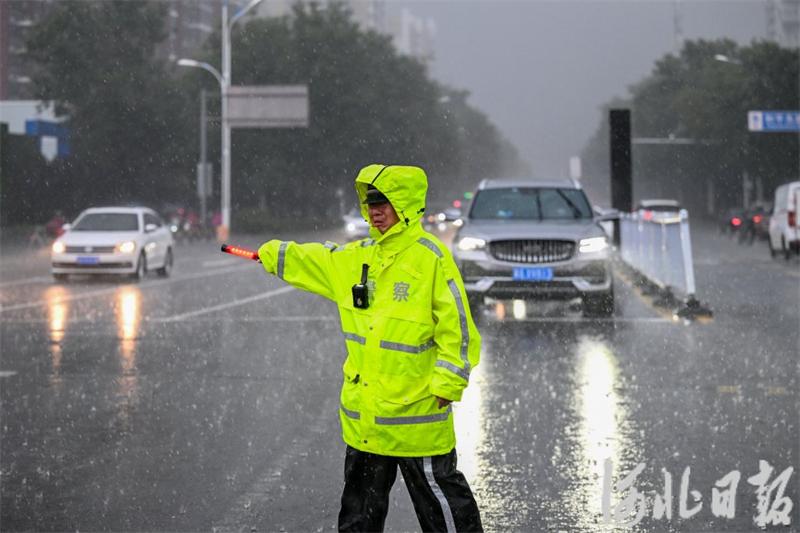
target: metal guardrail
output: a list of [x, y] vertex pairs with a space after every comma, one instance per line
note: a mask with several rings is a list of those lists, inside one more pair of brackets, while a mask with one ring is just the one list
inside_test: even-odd
[[686, 307], [678, 314], [687, 315], [710, 314], [709, 310], [700, 305], [696, 297], [696, 291], [688, 212], [683, 208], [678, 214], [652, 212], [646, 217], [640, 212], [620, 215], [620, 255], [622, 260], [667, 294], [676, 293], [686, 303]]

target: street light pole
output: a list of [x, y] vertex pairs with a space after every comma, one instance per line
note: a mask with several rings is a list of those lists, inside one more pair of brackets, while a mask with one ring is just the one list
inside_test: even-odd
[[221, 203], [222, 225], [220, 239], [227, 240], [230, 231], [231, 189], [231, 129], [228, 117], [228, 94], [231, 83], [231, 31], [235, 23], [251, 9], [263, 0], [251, 0], [246, 6], [235, 13], [229, 20], [228, 15], [229, 0], [224, 0], [222, 6], [222, 100], [221, 113], [222, 135]]
[[200, 132], [200, 171], [202, 174], [202, 188], [200, 189], [201, 217], [201, 226], [204, 231], [207, 227], [207, 201], [206, 192], [210, 190], [209, 183], [211, 177], [208, 172], [207, 159], [207, 118], [206, 95], [206, 90], [204, 87], [201, 91], [201, 109]]
[[228, 118], [228, 91], [231, 79], [230, 65], [231, 57], [230, 28], [228, 20], [228, 0], [224, 0], [222, 4], [222, 47], [221, 118], [222, 139], [221, 152], [221, 225], [219, 239], [224, 241], [229, 238], [230, 224], [231, 162], [230, 155], [231, 132]]
[[203, 68], [213, 74], [219, 83], [221, 94], [221, 210], [222, 219], [218, 235], [219, 240], [228, 240], [230, 228], [231, 188], [231, 129], [228, 117], [228, 95], [231, 84], [231, 29], [236, 22], [251, 9], [263, 0], [252, 0], [243, 8], [238, 11], [229, 19], [228, 14], [229, 0], [223, 0], [221, 21], [222, 25], [222, 41], [221, 45], [222, 57], [222, 74], [208, 64], [189, 59], [182, 59], [178, 61], [179, 65]]

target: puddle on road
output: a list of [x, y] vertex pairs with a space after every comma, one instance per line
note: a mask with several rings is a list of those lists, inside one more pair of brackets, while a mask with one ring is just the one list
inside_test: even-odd
[[67, 292], [65, 288], [61, 286], [50, 286], [45, 293], [45, 299], [47, 307], [48, 325], [48, 333], [50, 340], [51, 372], [48, 378], [50, 385], [56, 387], [60, 387], [63, 383], [61, 375], [61, 365], [63, 353], [62, 346], [62, 342], [65, 336], [67, 319], [69, 309], [69, 305], [65, 298]]
[[579, 450], [570, 468], [579, 490], [567, 492], [564, 504], [577, 521], [576, 527], [582, 529], [603, 530], [603, 499], [604, 465], [608, 459], [616, 472], [629, 467], [631, 454], [637, 453], [637, 447], [632, 438], [632, 417], [619, 391], [621, 378], [617, 359], [607, 341], [597, 337], [581, 336], [575, 348], [577, 387], [573, 400], [578, 422], [576, 436]]
[[[615, 482], [619, 473], [629, 471], [642, 453], [628, 401], [622, 392], [625, 386], [617, 358], [606, 335], [595, 332], [579, 332], [567, 327], [574, 334], [567, 342], [557, 333], [550, 339], [549, 327], [531, 329], [534, 340], [520, 333], [508, 341], [495, 332], [487, 333], [483, 361], [470, 375], [470, 384], [455, 411], [459, 469], [464, 473], [479, 501], [487, 530], [556, 528], [574, 531], [612, 531], [613, 527], [603, 521], [604, 462], [612, 461]], [[525, 385], [551, 390], [549, 394], [530, 395]], [[529, 360], [526, 356], [510, 360], [513, 350], [528, 352], [532, 347]], [[560, 414], [551, 418], [540, 416], [545, 410]], [[560, 373], [560, 384], [546, 382]], [[539, 359], [540, 352], [549, 352], [550, 360]], [[513, 397], [502, 391], [518, 390]], [[529, 383], [523, 376], [536, 374]], [[613, 506], [618, 497], [616, 493], [611, 496]], [[559, 479], [547, 479], [554, 472]]]
[[117, 384], [116, 394], [119, 401], [119, 410], [118, 415], [123, 424], [128, 424], [130, 420], [130, 411], [137, 401], [138, 385], [138, 374], [136, 366], [136, 353], [137, 341], [141, 319], [141, 290], [135, 286], [126, 286], [120, 288], [115, 295], [116, 320], [118, 329], [117, 334], [119, 342], [120, 374], [116, 380]]

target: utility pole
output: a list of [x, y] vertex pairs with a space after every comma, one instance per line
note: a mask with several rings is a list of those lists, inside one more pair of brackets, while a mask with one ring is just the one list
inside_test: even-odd
[[200, 97], [201, 101], [200, 138], [200, 172], [202, 176], [202, 188], [200, 188], [201, 220], [201, 228], [205, 229], [207, 224], [207, 217], [206, 194], [210, 187], [210, 182], [211, 177], [207, 171], [208, 167], [207, 158], [207, 117], [206, 94], [206, 90], [202, 88]]
[[230, 228], [231, 188], [231, 130], [228, 118], [228, 94], [231, 81], [231, 55], [230, 28], [228, 18], [228, 0], [223, 0], [222, 7], [222, 71], [221, 94], [222, 98], [221, 107], [222, 151], [221, 158], [222, 162], [221, 175], [221, 214], [222, 218], [219, 239], [228, 240]]

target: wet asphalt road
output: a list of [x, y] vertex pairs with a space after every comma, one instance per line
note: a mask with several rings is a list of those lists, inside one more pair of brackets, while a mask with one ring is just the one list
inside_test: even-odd
[[[0, 258], [0, 395], [3, 419], [0, 429], [0, 530], [197, 531], [320, 531], [335, 528], [344, 456], [337, 418], [340, 371], [345, 349], [334, 305], [320, 298], [287, 288], [256, 265], [220, 254], [213, 243], [179, 246], [175, 271], [167, 281], [153, 276], [138, 284], [113, 279], [50, 281], [47, 254], [7, 247]], [[716, 312], [712, 322], [686, 324], [650, 304], [627, 279], [617, 278], [618, 310], [613, 320], [584, 320], [570, 305], [539, 305], [526, 319], [499, 321], [493, 311], [480, 319], [485, 348], [464, 400], [456, 408], [459, 463], [475, 491], [487, 531], [597, 531], [614, 529], [603, 517], [604, 460], [610, 458], [615, 482], [644, 464], [632, 486], [642, 494], [648, 509], [634, 531], [754, 531], [758, 488], [748, 482], [764, 459], [775, 469], [766, 485], [791, 466], [795, 468], [783, 492], [793, 503], [789, 524], [773, 528], [792, 531], [800, 525], [798, 359], [800, 351], [800, 264], [769, 259], [765, 245], [742, 247], [725, 237], [695, 228], [693, 233], [698, 291]], [[418, 530], [408, 496], [399, 478], [386, 528], [391, 531]], [[711, 503], [715, 482], [733, 470], [740, 473], [732, 519]], [[671, 478], [671, 518], [652, 519], [655, 493], [665, 494], [664, 468]], [[778, 511], [786, 508], [776, 489], [768, 494]], [[608, 492], [611, 512], [626, 492]], [[702, 505], [691, 518], [680, 518], [681, 499], [690, 512]], [[259, 240], [247, 237], [239, 242], [256, 246]]]

